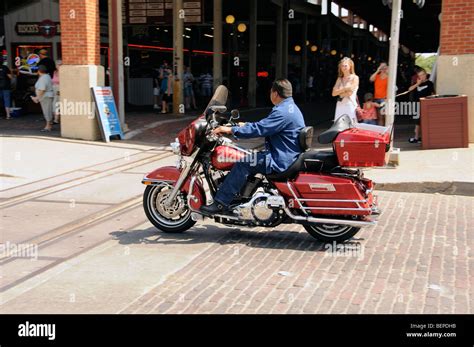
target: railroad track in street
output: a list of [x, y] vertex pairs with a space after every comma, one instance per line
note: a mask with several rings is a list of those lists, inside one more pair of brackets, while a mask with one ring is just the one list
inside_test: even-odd
[[[71, 179], [61, 183], [38, 189], [34, 191], [22, 194], [12, 197], [0, 202], [0, 208], [4, 208], [9, 207], [33, 200], [39, 197], [47, 195], [97, 180], [104, 177], [108, 176], [156, 161], [173, 156], [173, 154], [169, 152], [165, 152], [145, 158], [133, 161], [99, 172], [94, 172], [79, 178]], [[102, 163], [96, 166], [103, 164]]]
[[[105, 221], [115, 216], [123, 213], [131, 209], [141, 206], [142, 202], [142, 197], [141, 195], [112, 206], [110, 207], [66, 224], [29, 239], [24, 240], [18, 243], [25, 244], [33, 244], [39, 247], [52, 242], [67, 235], [71, 235], [88, 227]], [[0, 258], [0, 266], [11, 260], [18, 259], [13, 256], [4, 256]]]

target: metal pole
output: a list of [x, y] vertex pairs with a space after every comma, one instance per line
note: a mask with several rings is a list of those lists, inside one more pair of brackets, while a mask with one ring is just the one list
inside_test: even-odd
[[248, 102], [250, 107], [256, 107], [256, 89], [257, 81], [256, 77], [257, 73], [257, 1], [250, 1], [250, 5], [249, 38], [249, 68], [248, 91]]
[[398, 54], [399, 48], [399, 41], [400, 25], [402, 14], [401, 8], [402, 0], [393, 0], [392, 5], [391, 28], [389, 59], [389, 72], [387, 101], [386, 126], [393, 126], [395, 113], [396, 78], [397, 76]]
[[184, 113], [183, 81], [183, 74], [184, 70], [183, 65], [184, 63], [183, 58], [183, 45], [184, 23], [184, 17], [183, 0], [173, 0], [173, 28], [174, 44], [173, 67], [173, 72], [175, 80], [173, 98], [173, 113]]
[[214, 30], [213, 39], [213, 66], [214, 86], [215, 90], [222, 82], [222, 45], [223, 26], [222, 15], [222, 0], [214, 0], [213, 19]]

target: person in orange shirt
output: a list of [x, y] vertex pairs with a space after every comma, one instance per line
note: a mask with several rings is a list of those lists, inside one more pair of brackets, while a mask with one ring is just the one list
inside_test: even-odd
[[[386, 62], [381, 62], [376, 72], [370, 76], [370, 80], [374, 85], [374, 102], [380, 105], [385, 103], [387, 98], [388, 78], [388, 66]], [[384, 126], [385, 124], [385, 114], [380, 110], [383, 108], [378, 108], [378, 124]]]

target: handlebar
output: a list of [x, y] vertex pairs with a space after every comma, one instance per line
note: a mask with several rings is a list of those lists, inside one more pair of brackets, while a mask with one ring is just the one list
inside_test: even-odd
[[227, 126], [231, 127], [233, 126], [237, 126], [238, 124], [234, 122], [234, 119], [238, 119], [240, 116], [239, 114], [236, 118], [236, 111], [238, 115], [238, 110], [233, 110], [230, 115], [229, 119], [225, 119], [226, 123], [222, 123], [222, 118], [220, 122], [217, 118], [216, 120], [217, 112], [213, 112], [209, 115], [208, 122], [208, 127], [206, 133], [206, 137], [208, 141], [212, 142], [219, 141], [217, 140], [223, 136], [215, 135], [211, 132], [215, 129], [220, 126]]

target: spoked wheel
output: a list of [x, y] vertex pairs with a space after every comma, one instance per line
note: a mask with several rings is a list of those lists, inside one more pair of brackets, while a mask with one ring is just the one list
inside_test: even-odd
[[344, 225], [332, 224], [313, 224], [311, 225], [305, 225], [304, 227], [309, 234], [316, 239], [320, 241], [329, 242], [342, 242], [347, 240], [354, 236], [361, 228]]
[[147, 186], [144, 193], [143, 200], [143, 204], [146, 215], [151, 223], [156, 227], [161, 230], [168, 233], [178, 233], [183, 232], [192, 227], [196, 222], [191, 219], [191, 211], [187, 204], [186, 197], [183, 193], [179, 193], [171, 205], [166, 207], [164, 203], [172, 191], [172, 187], [168, 185], [161, 185], [157, 186]]

